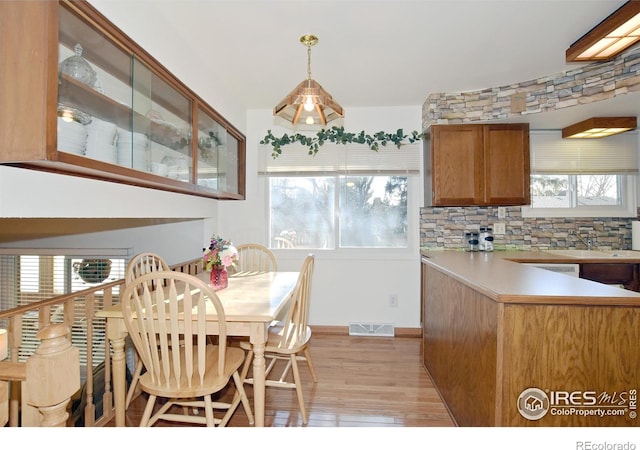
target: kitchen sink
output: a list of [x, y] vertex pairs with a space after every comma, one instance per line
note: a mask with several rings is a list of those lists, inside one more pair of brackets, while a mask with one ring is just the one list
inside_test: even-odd
[[628, 250], [587, 250], [568, 249], [564, 250], [547, 250], [548, 253], [577, 258], [594, 258], [601, 259], [605, 258], [630, 259], [640, 259], [640, 251]]
[[640, 258], [640, 251], [630, 250], [619, 250], [615, 251], [611, 250], [613, 251], [609, 251], [605, 252], [608, 253], [610, 257], [629, 258]]

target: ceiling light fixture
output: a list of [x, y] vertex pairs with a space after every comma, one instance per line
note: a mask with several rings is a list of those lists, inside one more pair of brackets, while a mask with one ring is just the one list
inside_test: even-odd
[[571, 45], [566, 51], [566, 62], [594, 61], [606, 61], [613, 58], [640, 40], [640, 0], [629, 0], [595, 27]]
[[318, 43], [318, 37], [311, 35], [304, 35], [300, 38], [300, 42], [307, 47], [308, 62], [307, 67], [308, 76], [306, 80], [302, 81], [296, 88], [275, 107], [273, 112], [274, 116], [281, 117], [295, 125], [302, 120], [308, 125], [319, 124], [325, 125], [333, 120], [344, 117], [343, 108], [336, 102], [335, 102], [330, 94], [324, 90], [320, 84], [311, 78], [311, 47]]
[[635, 116], [629, 117], [596, 117], [585, 120], [562, 129], [562, 138], [601, 138], [629, 131], [635, 129], [637, 125], [637, 120]]

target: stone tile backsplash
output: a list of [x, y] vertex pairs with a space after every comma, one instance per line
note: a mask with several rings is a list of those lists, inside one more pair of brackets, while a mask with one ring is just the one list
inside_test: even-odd
[[480, 226], [492, 226], [499, 221], [505, 223], [505, 235], [494, 235], [494, 249], [542, 250], [555, 248], [584, 249], [585, 245], [570, 232], [575, 231], [585, 238], [592, 238], [594, 247], [608, 250], [631, 249], [631, 222], [637, 218], [600, 217], [596, 218], [574, 218], [570, 217], [540, 218], [523, 218], [520, 206], [504, 207], [506, 217], [498, 219], [498, 207], [424, 207], [420, 209], [420, 248], [464, 249], [466, 245], [464, 232], [477, 231]]

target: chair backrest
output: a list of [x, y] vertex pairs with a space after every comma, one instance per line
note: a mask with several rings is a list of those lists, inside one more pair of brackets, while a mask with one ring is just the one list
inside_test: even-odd
[[294, 248], [295, 246], [292, 241], [289, 240], [285, 238], [279, 237], [275, 237], [274, 240], [276, 248], [280, 249], [285, 248]]
[[254, 243], [248, 243], [237, 246], [239, 257], [238, 261], [234, 270], [230, 272], [232, 276], [237, 276], [254, 275], [260, 273], [273, 272], [277, 271], [277, 261], [273, 252], [263, 245]]
[[[190, 274], [172, 271], [157, 271], [140, 276], [127, 284], [121, 299], [121, 305], [125, 324], [134, 345], [142, 361], [154, 384], [159, 387], [171, 387], [185, 388], [202, 385], [207, 364], [206, 358], [207, 328], [206, 314], [215, 315], [217, 319], [219, 341], [218, 346], [218, 373], [224, 373], [227, 338], [225, 315], [223, 307], [215, 292], [205, 282]], [[185, 362], [183, 374], [181, 361]], [[154, 289], [155, 285], [163, 288]]]
[[314, 254], [309, 254], [303, 262], [297, 282], [292, 293], [293, 299], [284, 321], [284, 329], [282, 335], [283, 342], [279, 343], [283, 347], [290, 347], [298, 343], [302, 343], [306, 339], [307, 333], [312, 281], [315, 259]]
[[157, 271], [161, 271], [170, 270], [170, 267], [162, 257], [154, 253], [148, 252], [144, 252], [136, 255], [130, 260], [127, 266], [125, 274], [125, 282], [129, 284], [133, 279], [145, 274]]

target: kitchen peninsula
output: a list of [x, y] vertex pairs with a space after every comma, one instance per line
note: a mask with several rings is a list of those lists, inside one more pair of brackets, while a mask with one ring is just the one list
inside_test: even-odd
[[456, 423], [461, 426], [638, 426], [636, 396], [640, 381], [640, 293], [525, 265], [518, 262], [566, 262], [566, 257], [543, 252], [494, 252], [422, 251], [422, 315], [424, 364]]

